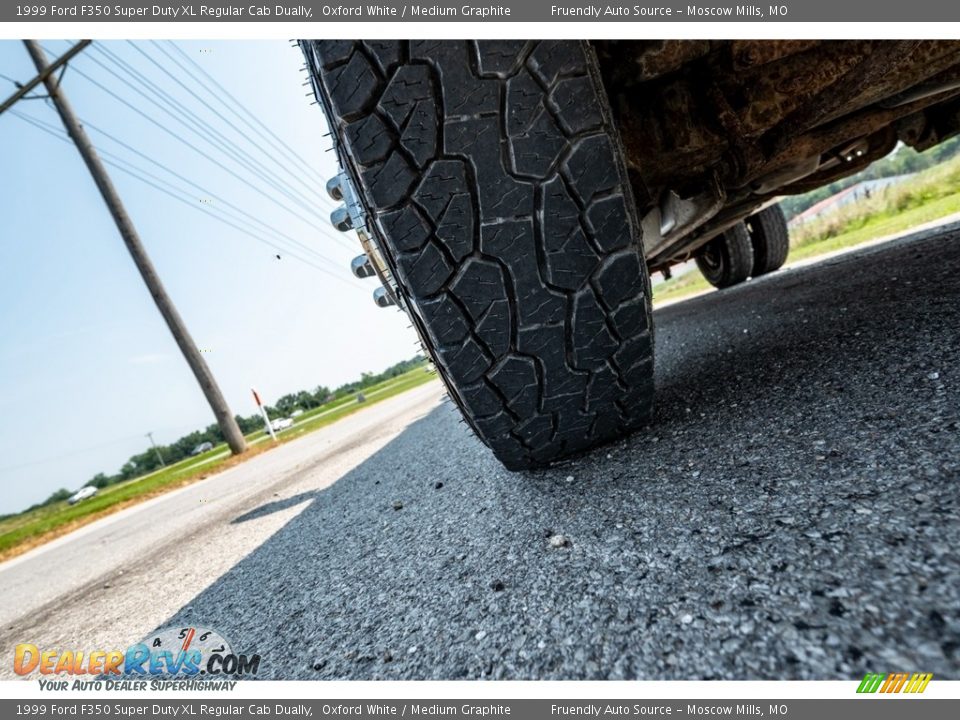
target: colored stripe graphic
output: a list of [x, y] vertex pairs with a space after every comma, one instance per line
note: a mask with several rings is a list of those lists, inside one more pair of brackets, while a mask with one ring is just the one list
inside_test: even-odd
[[864, 677], [860, 685], [857, 690], [857, 693], [876, 693], [884, 677], [882, 674], [867, 673]]
[[923, 693], [933, 676], [931, 672], [926, 674], [916, 674], [916, 680], [911, 679], [911, 682], [905, 691], [909, 693]]
[[879, 691], [882, 694], [889, 693], [895, 684], [899, 674], [893, 673], [889, 673], [886, 677]]
[[914, 694], [923, 693], [933, 676], [933, 673], [890, 673], [886, 675], [875, 673], [867, 673], [856, 690], [857, 693], [866, 694], [879, 693], [884, 694], [907, 693]]
[[900, 692], [904, 684], [908, 678], [908, 673], [901, 673], [897, 675], [892, 687], [888, 692], [896, 693]]

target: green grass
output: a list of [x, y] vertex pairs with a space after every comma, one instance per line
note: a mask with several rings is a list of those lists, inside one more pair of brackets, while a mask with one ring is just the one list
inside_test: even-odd
[[[857, 203], [830, 214], [827, 218], [812, 222], [791, 232], [791, 248], [788, 262], [794, 262], [853, 247], [879, 238], [904, 232], [923, 224], [960, 212], [960, 157], [921, 172], [901, 185], [893, 186], [879, 192], [869, 200]], [[682, 298], [713, 288], [698, 271], [690, 271], [658, 285], [653, 290], [654, 304]]]
[[129, 481], [105, 488], [94, 497], [71, 506], [65, 502], [57, 503], [17, 516], [0, 524], [0, 557], [6, 556], [7, 552], [24, 542], [50, 533], [58, 528], [79, 525], [84, 518], [102, 515], [107, 510], [137, 497], [150, 497], [160, 488], [171, 487], [180, 482], [196, 477], [223, 462], [226, 458], [197, 469], [172, 467], [137, 480]]
[[790, 260], [800, 260], [858, 245], [878, 238], [903, 232], [920, 225], [960, 212], [960, 193], [943, 197], [893, 216], [881, 215], [871, 218], [862, 226], [835, 236], [816, 239], [799, 245], [791, 250]]
[[410, 378], [420, 377], [415, 370], [399, 376], [385, 380], [359, 391], [355, 391], [340, 398], [335, 399], [326, 404], [304, 412], [295, 419], [298, 424], [303, 423], [317, 416], [343, 406], [357, 405], [356, 398], [357, 394], [361, 392], [368, 398], [375, 396], [385, 389], [391, 388], [399, 382], [409, 382]]
[[692, 270], [658, 284], [653, 289], [653, 300], [654, 304], [691, 295], [705, 290], [712, 289], [711, 285], [707, 282], [698, 270]]
[[309, 415], [305, 413], [297, 418], [297, 424], [279, 433], [278, 437], [292, 437], [313, 431], [361, 410], [369, 405], [389, 398], [416, 387], [436, 378], [436, 374], [419, 368], [362, 391], [367, 401], [363, 403], [357, 403], [355, 396], [331, 402], [325, 410], [318, 408]]
[[[270, 441], [255, 442], [266, 434], [259, 430], [246, 436], [252, 446], [248, 453], [237, 457], [222, 454], [226, 447], [222, 444], [203, 454], [185, 459], [160, 471], [104, 488], [95, 497], [71, 506], [64, 501], [0, 519], [0, 560], [10, 557], [118, 509], [199, 479], [215, 471], [233, 465], [274, 446]], [[374, 404], [436, 379], [436, 374], [422, 366], [362, 391], [368, 401], [359, 404], [353, 396], [339, 399], [299, 416], [296, 425], [276, 435], [281, 443], [323, 427]]]

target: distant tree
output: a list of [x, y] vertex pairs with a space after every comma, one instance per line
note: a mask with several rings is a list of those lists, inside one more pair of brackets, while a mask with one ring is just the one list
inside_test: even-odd
[[73, 493], [65, 488], [61, 488], [54, 492], [45, 500], [39, 505], [44, 506], [52, 504], [68, 499]]
[[247, 434], [253, 432], [262, 428], [263, 424], [262, 418], [259, 414], [255, 414], [248, 417], [244, 417], [237, 415], [235, 419], [242, 433]]
[[67, 500], [73, 493], [73, 492], [64, 488], [60, 488], [43, 501], [30, 506], [23, 512], [27, 512], [59, 502]]
[[298, 408], [298, 396], [292, 393], [283, 396], [276, 401], [275, 409], [280, 415], [287, 416]]
[[[333, 391], [325, 385], [319, 385], [312, 391], [303, 390], [285, 395], [278, 399], [275, 406], [263, 407], [270, 419], [287, 416], [297, 409], [308, 410], [346, 396], [354, 396], [362, 390], [421, 366], [425, 361], [424, 356], [418, 355], [410, 359], [399, 362], [378, 374], [363, 372], [360, 379], [340, 386]], [[129, 459], [116, 474], [109, 476], [103, 473], [96, 474], [88, 484], [101, 488], [160, 469], [160, 462], [153, 448], [149, 447]], [[157, 446], [165, 463], [169, 465], [188, 457], [193, 449], [203, 442], [220, 443], [224, 440], [218, 424], [211, 424], [203, 430], [194, 431], [167, 445]], [[235, 418], [242, 432], [246, 434], [263, 429], [263, 420], [258, 412], [245, 418], [237, 414]], [[64, 488], [51, 495], [47, 500], [28, 509], [32, 509], [68, 498], [72, 493]]]
[[157, 457], [157, 453], [152, 448], [130, 457], [130, 463], [135, 467], [134, 475], [140, 475], [151, 472], [161, 467], [160, 459]]
[[190, 456], [193, 449], [203, 442], [209, 441], [213, 442], [212, 437], [208, 431], [209, 427], [207, 431], [195, 431], [160, 449], [166, 463], [170, 464], [178, 462], [183, 459]]
[[205, 439], [215, 445], [225, 441], [221, 428], [217, 423], [213, 423], [206, 428], [205, 433]]
[[87, 484], [101, 489], [111, 484], [111, 479], [102, 472], [94, 476]]
[[312, 392], [304, 390], [296, 393], [296, 403], [298, 408], [302, 410], [309, 410], [315, 408], [320, 404], [316, 399]]

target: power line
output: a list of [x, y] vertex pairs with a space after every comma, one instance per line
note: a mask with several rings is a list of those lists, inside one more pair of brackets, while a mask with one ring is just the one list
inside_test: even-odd
[[[226, 143], [174, 98], [132, 68], [127, 71], [132, 75], [139, 77], [140, 81], [149, 86], [162, 97], [166, 98], [170, 104], [180, 108], [185, 115], [189, 116], [189, 120], [179, 117], [165, 105], [93, 57], [89, 59], [104, 69], [118, 80], [218, 150], [234, 162], [255, 175], [276, 191], [284, 195], [297, 205], [322, 221], [327, 221], [325, 217], [316, 211], [310, 201], [297, 193], [293, 188], [282, 186], [283, 180], [268, 176], [257, 160], [245, 153], [246, 157], [241, 156], [240, 151]], [[129, 102], [114, 94], [116, 98], [145, 117], [149, 117]], [[102, 85], [93, 80], [90, 76], [78, 71], [84, 77], [104, 89]]]
[[16, 83], [18, 89], [9, 97], [0, 103], [0, 114], [6, 111], [29, 93], [36, 87], [42, 84], [46, 85], [48, 79], [59, 70], [59, 75], [53, 82], [54, 86], [58, 85], [66, 71], [69, 61], [75, 57], [93, 42], [88, 39], [84, 39], [72, 45], [61, 55], [55, 58], [52, 64], [45, 66], [44, 70], [35, 76], [24, 84]]
[[[277, 245], [270, 240], [215, 213], [209, 208], [197, 205], [194, 199], [186, 193], [160, 178], [107, 151], [99, 151], [110, 159], [107, 164], [176, 200], [223, 223], [296, 259], [328, 275], [334, 279], [352, 288], [363, 289], [358, 285], [350, 284], [341, 276], [300, 256], [288, 249]], [[41, 130], [68, 143], [67, 138], [38, 119], [27, 116], [17, 111], [10, 111], [15, 115]], [[166, 184], [166, 188], [156, 183]], [[151, 178], [156, 182], [146, 179]]]
[[[220, 139], [219, 134], [212, 133], [214, 140], [210, 140], [211, 132], [192, 110], [111, 51], [99, 44], [93, 47], [120, 67], [152, 89], [185, 115], [190, 116], [193, 123], [200, 126], [200, 130], [193, 128], [194, 132], [201, 136], [237, 162], [253, 172], [268, 184], [282, 192], [274, 183], [283, 184], [286, 189], [285, 195], [298, 205], [318, 218], [323, 224], [315, 228], [328, 238], [351, 252], [355, 252], [355, 245], [342, 235], [335, 232], [327, 225], [328, 217], [315, 209], [315, 199], [319, 197], [329, 204], [333, 202], [326, 194], [311, 186], [294, 174], [293, 177], [316, 196], [307, 197], [293, 187], [282, 177], [262, 166], [259, 160], [241, 148], [232, 146]], [[135, 49], [196, 99], [218, 119], [226, 123], [285, 172], [289, 169], [276, 157], [267, 152], [250, 137], [198, 95], [187, 87], [183, 82], [132, 41], [127, 41]], [[134, 89], [169, 114], [170, 110], [138, 89]], [[127, 81], [107, 69], [114, 76], [129, 85]], [[262, 173], [269, 173], [269, 178], [264, 178]], [[94, 57], [90, 59], [103, 67]], [[244, 158], [236, 158], [239, 152]], [[185, 123], [184, 119], [177, 118], [181, 123]]]
[[[253, 138], [229, 119], [219, 112], [205, 99], [189, 87], [175, 74], [165, 67], [143, 49], [140, 44], [127, 40], [128, 44], [192, 97], [247, 141], [270, 161], [276, 164], [284, 173], [288, 173], [289, 169], [277, 156], [266, 151], [262, 144], [258, 144]], [[296, 174], [290, 174], [291, 178], [295, 180], [309, 192], [320, 197], [324, 196], [322, 191], [318, 191], [316, 184], [310, 185], [303, 178]], [[105, 47], [100, 49], [105, 51]]]
[[244, 210], [240, 207], [215, 194], [167, 166], [152, 158], [89, 121], [82, 119], [86, 127], [110, 140], [199, 191], [204, 195], [230, 208], [241, 215], [265, 228], [269, 232], [284, 238], [306, 252], [317, 257], [337, 268], [341, 266], [340, 262], [329, 257], [313, 247], [271, 226], [256, 216]]
[[361, 289], [360, 286], [351, 284], [340, 275], [323, 266], [319, 265], [289, 249], [277, 244], [268, 238], [262, 236], [236, 223], [228, 217], [224, 217], [211, 208], [197, 205], [194, 198], [156, 176], [121, 159], [110, 153], [106, 153], [114, 159], [109, 164], [145, 184], [192, 208], [201, 212], [267, 245], [275, 250], [282, 252], [325, 274], [335, 280], [351, 288]]
[[[135, 166], [113, 154], [114, 153], [99, 151], [107, 158], [106, 163], [156, 190], [245, 234], [254, 239], [266, 244], [275, 250], [282, 252], [319, 271], [350, 288], [363, 291], [361, 286], [350, 283], [342, 276], [301, 256], [238, 224], [229, 219], [216, 214], [209, 208], [197, 205], [190, 196], [149, 172]], [[44, 122], [12, 109], [11, 113], [31, 125], [65, 142], [71, 142], [64, 135], [52, 129]], [[166, 188], [157, 183], [167, 184]]]
[[[155, 39], [152, 43], [174, 63], [215, 97], [237, 117], [247, 124], [252, 130], [262, 137], [280, 152], [284, 153], [293, 162], [299, 165], [309, 174], [313, 175], [321, 184], [325, 184], [325, 180], [314, 168], [303, 161], [302, 157], [275, 133], [221, 84], [172, 40], [166, 42], [170, 47], [208, 79], [219, 92], [210, 91], [203, 82], [168, 53]], [[250, 119], [245, 118], [225, 101], [224, 96], [232, 102]], [[257, 128], [258, 125], [262, 131]]]
[[[356, 247], [348, 238], [337, 232], [328, 224], [328, 218], [315, 210], [313, 202], [295, 197], [290, 192], [298, 192], [289, 185], [285, 184], [286, 191], [270, 179], [263, 176], [263, 171], [267, 171], [258, 160], [242, 149], [225, 143], [218, 134], [211, 131], [205, 122], [199, 119], [191, 109], [147, 78], [136, 69], [100, 44], [96, 44], [93, 48], [130, 74], [136, 77], [175, 107], [179, 108], [182, 114], [187, 117], [194, 126], [189, 128], [203, 140], [209, 142], [234, 161], [253, 173], [269, 187], [285, 195], [301, 207], [322, 221], [320, 226], [314, 224], [295, 211], [288, 207], [273, 195], [266, 195], [271, 201], [310, 225], [313, 229], [351, 253], [356, 252]], [[178, 118], [166, 107], [105, 66], [94, 57], [90, 59], [126, 85], [145, 97], [152, 103], [184, 125], [187, 125], [187, 120]], [[175, 135], [174, 137], [193, 149], [221, 168], [239, 179], [238, 174], [201, 151], [183, 138]], [[81, 75], [109, 93], [108, 90], [84, 73], [80, 72]], [[127, 102], [127, 106], [156, 123], [139, 109]], [[224, 119], [221, 114], [207, 104], [208, 109], [216, 114], [217, 119]], [[287, 183], [271, 171], [270, 175], [280, 183]], [[263, 150], [248, 136], [244, 137], [259, 150]], [[153, 58], [143, 53], [149, 59], [166, 72]], [[244, 181], [250, 187], [263, 194], [261, 190]], [[324, 193], [318, 196], [331, 201]], [[246, 158], [236, 156], [241, 152]], [[169, 135], [169, 129], [161, 126]], [[300, 245], [306, 250], [308, 246]]]
[[[283, 177], [263, 166], [261, 162], [248, 152], [222, 139], [219, 133], [214, 133], [205, 121], [201, 120], [196, 113], [129, 64], [104, 47], [98, 45], [94, 48], [135, 79], [150, 89], [169, 104], [179, 109], [184, 117], [177, 117], [166, 104], [161, 103], [101, 63], [95, 58], [90, 58], [108, 72], [169, 115], [215, 146], [221, 151], [268, 183], [309, 212], [315, 214], [320, 220], [326, 220], [323, 214], [315, 210], [316, 198], [305, 195], [295, 188]], [[308, 187], [308, 191], [316, 193], [316, 189]], [[278, 163], [282, 169], [286, 169], [282, 164]], [[218, 120], [227, 120], [218, 116]], [[144, 55], [154, 62], [149, 56]]]
[[72, 450], [55, 456], [2, 467], [0, 467], [0, 472], [6, 472], [49, 463], [65, 459], [103, 448], [127, 442], [133, 439], [143, 437], [138, 434], [105, 442], [100, 444]]
[[90, 76], [75, 67], [75, 72], [131, 110], [162, 130], [179, 142], [185, 145], [219, 167], [223, 170], [267, 199], [276, 204], [319, 232], [326, 235], [328, 229], [318, 226], [295, 210], [286, 205], [273, 195], [265, 192], [232, 169], [224, 166], [206, 152], [168, 128]]
[[[270, 235], [279, 236], [276, 242], [249, 228], [239, 224], [244, 222], [217, 206], [215, 213], [211, 207], [199, 206], [194, 198], [180, 188], [110, 152], [101, 150], [105, 156], [111, 158], [111, 165], [149, 186], [241, 232], [314, 268], [352, 288], [360, 289], [360, 286], [350, 283], [338, 272], [333, 272], [301, 256], [301, 252], [338, 267], [339, 263], [316, 249], [271, 226], [232, 203], [218, 196], [93, 124], [84, 120], [85, 125], [185, 183], [264, 228]], [[80, 75], [116, 99], [212, 162], [219, 164], [205, 152], [188, 141], [172, 133], [140, 109], [135, 107], [82, 71], [76, 70]], [[318, 228], [297, 213], [267, 194], [230, 169], [219, 165], [223, 170], [305, 222], [312, 227], [323, 232], [324, 228]], [[17, 113], [21, 118], [37, 127], [62, 139], [67, 140], [48, 126], [44, 129], [42, 121]], [[277, 245], [279, 238], [296, 247], [297, 251]]]

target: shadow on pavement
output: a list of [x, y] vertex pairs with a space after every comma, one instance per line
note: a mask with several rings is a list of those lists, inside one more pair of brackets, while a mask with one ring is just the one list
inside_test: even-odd
[[272, 501], [239, 516], [232, 520], [231, 524], [237, 524], [260, 518], [298, 505], [308, 500], [312, 500], [318, 495], [318, 491], [310, 491], [276, 501]]

